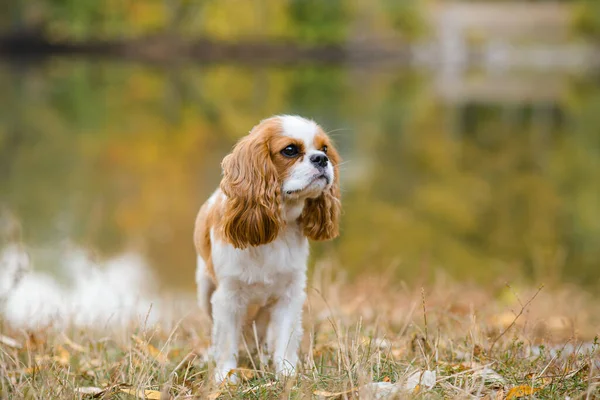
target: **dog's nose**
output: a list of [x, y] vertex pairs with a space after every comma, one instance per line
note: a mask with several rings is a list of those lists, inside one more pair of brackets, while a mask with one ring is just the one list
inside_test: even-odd
[[329, 160], [327, 156], [324, 154], [315, 154], [311, 156], [310, 155], [310, 160], [314, 165], [322, 168], [326, 167]]

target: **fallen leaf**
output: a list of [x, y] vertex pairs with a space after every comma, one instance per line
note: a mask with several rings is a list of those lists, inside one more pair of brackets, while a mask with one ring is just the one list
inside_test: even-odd
[[385, 382], [389, 382], [392, 380], [388, 377], [390, 376], [385, 376], [382, 381]]
[[473, 373], [473, 377], [479, 378], [483, 379], [484, 382], [489, 383], [493, 383], [501, 385], [507, 384], [505, 378], [489, 367], [485, 367], [484, 369], [478, 370]]
[[256, 377], [258, 371], [252, 369], [244, 368], [236, 368], [234, 372], [231, 373], [236, 373], [240, 378], [247, 381]]
[[70, 362], [70, 353], [61, 345], [56, 346], [55, 355], [52, 359], [62, 365], [68, 365]]
[[74, 389], [76, 393], [85, 394], [98, 394], [103, 392], [105, 390], [97, 387], [79, 387]]
[[4, 344], [4, 345], [18, 349], [22, 349], [22, 345], [17, 341], [16, 340], [4, 335], [0, 335], [0, 343]]
[[273, 381], [271, 382], [270, 382], [252, 387], [245, 389], [241, 392], [243, 394], [248, 393], [252, 391], [254, 391], [258, 389], [265, 388], [273, 386], [277, 384], [278, 383]]
[[422, 389], [432, 389], [436, 382], [436, 371], [424, 370], [426, 371], [416, 371], [409, 376], [406, 381], [404, 388], [409, 390], [418, 391]]
[[506, 396], [506, 400], [509, 400], [518, 398], [531, 395], [541, 390], [541, 388], [534, 388], [528, 385], [520, 385], [510, 389]]
[[207, 399], [210, 400], [215, 400], [221, 395], [221, 391], [215, 391], [207, 396]]
[[137, 343], [137, 345], [143, 349], [148, 354], [156, 360], [164, 364], [167, 360], [167, 355], [163, 353], [154, 346], [152, 344], [148, 343], [137, 336], [136, 335], [132, 335], [133, 340]]
[[504, 391], [502, 389], [495, 391], [493, 390], [489, 393], [484, 396], [481, 400], [503, 400], [504, 398]]
[[121, 388], [120, 391], [139, 398], [143, 399], [156, 400], [160, 400], [161, 398], [161, 392], [156, 390], [138, 390], [130, 388]]
[[401, 393], [404, 389], [399, 385], [388, 382], [374, 382], [362, 386], [359, 390], [359, 398], [363, 398], [386, 399], [395, 396]]
[[463, 363], [460, 363], [456, 364], [451, 364], [450, 367], [453, 371], [458, 372], [462, 372], [467, 371], [472, 369], [473, 367]]
[[339, 392], [331, 392], [323, 390], [317, 390], [312, 393], [316, 395], [316, 396], [327, 397], [325, 398], [333, 397], [337, 397], [355, 392], [359, 389], [357, 388], [353, 388], [348, 390]]

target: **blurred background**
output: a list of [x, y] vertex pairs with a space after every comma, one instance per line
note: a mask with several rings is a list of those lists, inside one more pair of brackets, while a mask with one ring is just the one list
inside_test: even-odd
[[[220, 160], [257, 121], [273, 114], [290, 113], [313, 118], [331, 133], [345, 160], [342, 177], [344, 213], [341, 237], [333, 242], [313, 246], [313, 260], [329, 260], [350, 277], [383, 272], [412, 284], [422, 284], [442, 275], [492, 288], [510, 282], [575, 284], [594, 293], [600, 286], [600, 3], [595, 1], [258, 0], [175, 0], [117, 1], [33, 0], [0, 3], [0, 231], [4, 287], [20, 280], [18, 270], [33, 271], [60, 291], [75, 286], [73, 276], [90, 276], [85, 268], [94, 268], [106, 291], [124, 280], [123, 291], [138, 289], [146, 279], [154, 293], [194, 293], [195, 256], [191, 238], [196, 211], [220, 182]], [[133, 258], [136, 272], [126, 279], [124, 261]], [[24, 291], [21, 304], [42, 285]]]

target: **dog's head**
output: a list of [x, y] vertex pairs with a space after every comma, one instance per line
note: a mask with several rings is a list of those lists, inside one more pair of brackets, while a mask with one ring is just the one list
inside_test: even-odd
[[268, 243], [274, 240], [285, 223], [282, 212], [286, 204], [303, 203], [302, 213], [298, 220], [306, 236], [314, 240], [328, 240], [337, 236], [340, 211], [339, 164], [340, 158], [333, 144], [322, 128], [313, 121], [297, 116], [277, 116], [262, 121], [237, 143], [231, 153], [225, 157], [222, 164], [224, 176], [220, 187], [227, 197], [224, 214], [223, 233], [226, 239], [237, 248], [244, 248]]

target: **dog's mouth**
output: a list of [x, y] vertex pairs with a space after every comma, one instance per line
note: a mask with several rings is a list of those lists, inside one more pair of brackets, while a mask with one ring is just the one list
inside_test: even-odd
[[316, 182], [320, 180], [325, 180], [326, 186], [330, 184], [330, 178], [327, 174], [323, 173], [321, 173], [313, 176], [307, 184], [303, 187], [299, 189], [286, 191], [286, 194], [289, 195], [299, 193], [307, 189]]

